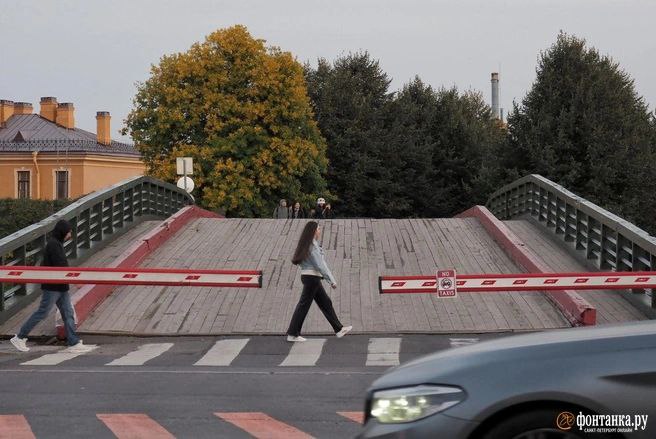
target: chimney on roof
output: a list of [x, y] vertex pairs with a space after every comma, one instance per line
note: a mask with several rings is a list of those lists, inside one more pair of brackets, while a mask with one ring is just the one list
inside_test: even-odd
[[111, 141], [110, 126], [110, 121], [111, 117], [109, 112], [105, 111], [98, 111], [96, 116], [97, 124], [97, 142], [106, 145], [110, 145]]
[[31, 103], [23, 102], [15, 102], [14, 105], [14, 114], [19, 115], [27, 115], [32, 114], [33, 108], [32, 104]]
[[499, 119], [500, 115], [499, 108], [499, 74], [494, 71], [491, 75], [491, 81], [492, 97], [491, 101], [492, 117], [495, 119]]
[[56, 122], [57, 108], [57, 101], [56, 97], [40, 97], [40, 116], [52, 122]]
[[73, 103], [60, 103], [57, 105], [56, 118], [56, 123], [66, 128], [71, 129], [75, 128], [74, 112], [74, 108]]
[[0, 100], [0, 127], [4, 126], [9, 118], [14, 114], [14, 102], [9, 100]]

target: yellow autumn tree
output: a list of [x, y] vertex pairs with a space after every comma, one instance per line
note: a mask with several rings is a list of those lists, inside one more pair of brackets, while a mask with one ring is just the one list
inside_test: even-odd
[[185, 52], [162, 57], [158, 65], [153, 65], [149, 79], [139, 84], [132, 111], [128, 115], [124, 132], [131, 134], [141, 152], [150, 174], [171, 181], [175, 178], [175, 157], [194, 156], [194, 179], [199, 190], [194, 193], [206, 207], [224, 209], [228, 215], [249, 216], [268, 216], [280, 198], [293, 198], [309, 203], [313, 197], [325, 194], [326, 146], [313, 117], [302, 67], [291, 54], [276, 47], [267, 47], [264, 40], [253, 38], [243, 25], [215, 31]]

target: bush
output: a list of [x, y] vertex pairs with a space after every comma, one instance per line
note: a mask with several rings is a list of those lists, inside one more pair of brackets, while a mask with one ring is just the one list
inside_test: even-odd
[[46, 200], [12, 199], [0, 199], [0, 238], [3, 238], [11, 234], [35, 223], [49, 216], [65, 207], [73, 201], [71, 200]]

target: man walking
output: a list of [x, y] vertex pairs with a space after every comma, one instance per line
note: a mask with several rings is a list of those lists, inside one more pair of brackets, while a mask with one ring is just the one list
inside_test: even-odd
[[[26, 344], [28, 335], [36, 325], [46, 317], [52, 307], [53, 303], [57, 305], [63, 320], [66, 332], [67, 342], [70, 352], [86, 352], [94, 349], [95, 345], [84, 345], [76, 333], [73, 308], [71, 303], [68, 284], [42, 284], [42, 295], [39, 307], [30, 317], [21, 328], [18, 334], [10, 340], [16, 349], [26, 353], [29, 349]], [[56, 224], [50, 238], [45, 247], [42, 265], [56, 267], [69, 266], [64, 249], [64, 242], [71, 238], [71, 227], [67, 220], [59, 220]]]

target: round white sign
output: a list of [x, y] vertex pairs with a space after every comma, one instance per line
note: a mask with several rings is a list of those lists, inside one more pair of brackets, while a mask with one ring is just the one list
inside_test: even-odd
[[193, 180], [189, 177], [180, 177], [177, 182], [177, 186], [182, 189], [185, 189], [185, 179], [186, 181], [186, 190], [189, 194], [190, 193], [192, 192], [195, 186]]

